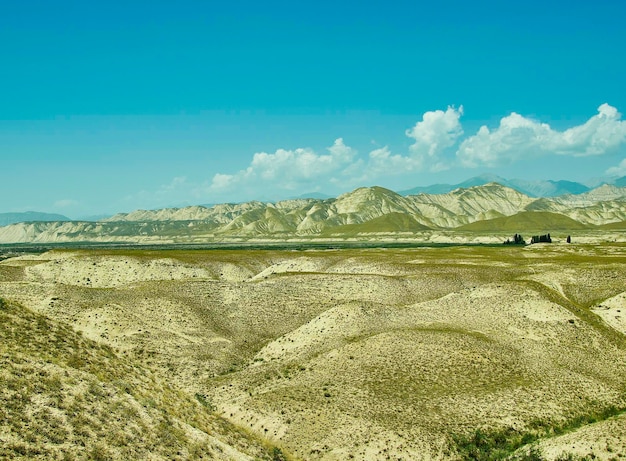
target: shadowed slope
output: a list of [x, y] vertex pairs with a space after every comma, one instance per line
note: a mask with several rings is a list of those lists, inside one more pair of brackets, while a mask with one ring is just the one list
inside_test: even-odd
[[420, 223], [410, 215], [404, 214], [397, 212], [393, 212], [358, 224], [348, 224], [327, 229], [322, 235], [355, 235], [361, 233], [382, 233], [405, 232], [416, 232], [428, 230], [428, 227]]
[[272, 459], [270, 449], [252, 437], [212, 414], [210, 403], [200, 394], [197, 401], [175, 389], [162, 378], [151, 371], [119, 357], [108, 346], [99, 344], [83, 337], [67, 326], [16, 304], [0, 300], [0, 455], [1, 459], [73, 459], [185, 459]]
[[590, 228], [581, 223], [561, 214], [548, 212], [531, 211], [527, 211], [508, 216], [472, 223], [456, 228], [460, 230], [478, 232], [527, 232], [531, 231], [544, 232], [548, 232], [558, 230], [580, 230]]

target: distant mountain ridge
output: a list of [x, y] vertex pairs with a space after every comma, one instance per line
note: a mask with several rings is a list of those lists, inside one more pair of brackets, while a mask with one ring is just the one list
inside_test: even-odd
[[[564, 180], [529, 180], [513, 179], [509, 180], [494, 174], [484, 174], [469, 179], [457, 184], [436, 184], [428, 186], [421, 186], [397, 192], [402, 195], [415, 195], [420, 193], [435, 194], [444, 194], [459, 188], [466, 188], [484, 185], [493, 182], [512, 188], [531, 197], [556, 197], [569, 194], [581, 194], [593, 189], [582, 183]], [[622, 177], [610, 181], [606, 181], [598, 185], [608, 184], [622, 187], [626, 187], [626, 177]]]
[[0, 226], [5, 226], [11, 224], [23, 222], [41, 222], [64, 221], [71, 221], [71, 219], [63, 215], [29, 211], [30, 212], [7, 213], [0, 213]]
[[[0, 228], [0, 242], [59, 242], [82, 241], [105, 242], [202, 242], [256, 238], [284, 239], [317, 237], [342, 238], [384, 233], [446, 231], [454, 230], [490, 232], [501, 232], [519, 224], [519, 231], [537, 228], [541, 222], [563, 229], [587, 229], [614, 223], [615, 230], [622, 228], [616, 223], [626, 222], [626, 189], [611, 185], [605, 185], [583, 193], [541, 198], [531, 197], [512, 188], [494, 182], [483, 185], [457, 189], [443, 194], [421, 194], [404, 196], [383, 187], [363, 187], [330, 199], [294, 199], [270, 203], [255, 201], [236, 204], [221, 204], [210, 207], [196, 206], [155, 210], [139, 210], [128, 213], [121, 213], [101, 222], [20, 223]], [[517, 215], [521, 215], [514, 219], [499, 219]], [[483, 225], [467, 226], [480, 221]]]

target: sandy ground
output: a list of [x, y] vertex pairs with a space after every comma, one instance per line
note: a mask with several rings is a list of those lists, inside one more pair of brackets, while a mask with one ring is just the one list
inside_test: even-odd
[[[453, 436], [479, 430], [531, 430], [534, 421], [562, 424], [589, 411], [611, 405], [626, 406], [626, 369], [625, 316], [626, 247], [621, 244], [597, 245], [536, 245], [528, 248], [472, 247], [306, 251], [249, 250], [134, 253], [121, 251], [55, 251], [36, 256], [26, 256], [0, 261], [0, 296], [16, 300], [50, 316], [68, 322], [89, 336], [154, 366], [181, 388], [209, 396], [219, 414], [236, 424], [281, 445], [298, 459], [454, 459]], [[540, 443], [549, 460], [565, 452], [604, 457], [623, 452], [626, 432], [622, 417], [593, 424]]]
[[592, 311], [602, 318], [607, 324], [626, 335], [626, 293], [621, 293], [618, 295], [607, 299], [593, 308]]

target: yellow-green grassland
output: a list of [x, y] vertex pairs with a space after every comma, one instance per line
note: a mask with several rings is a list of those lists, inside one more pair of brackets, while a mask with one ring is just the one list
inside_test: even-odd
[[293, 460], [626, 459], [626, 243], [576, 244], [557, 243], [529, 245], [472, 245], [351, 248], [334, 247], [195, 249], [59, 249], [10, 257], [0, 261], [0, 459], [288, 459]]

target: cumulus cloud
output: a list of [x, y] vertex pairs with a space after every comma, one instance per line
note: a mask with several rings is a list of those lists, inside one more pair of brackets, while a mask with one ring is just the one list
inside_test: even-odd
[[547, 154], [583, 156], [601, 155], [613, 149], [626, 141], [626, 122], [620, 120], [621, 116], [617, 109], [605, 103], [598, 107], [598, 114], [592, 117], [584, 124], [561, 131], [553, 130], [549, 125], [513, 113], [501, 119], [500, 125], [492, 131], [486, 126], [482, 126], [476, 134], [464, 140], [457, 150], [457, 157], [464, 166], [475, 167], [481, 165], [492, 166]]
[[387, 145], [385, 147], [373, 150], [369, 154], [369, 161], [367, 165], [369, 175], [375, 177], [381, 174], [399, 174], [419, 170], [423, 168], [423, 158], [416, 156], [404, 156], [397, 154], [392, 154]]
[[229, 188], [233, 180], [234, 176], [232, 175], [218, 173], [214, 175], [212, 182], [211, 187], [217, 190], [221, 190]]
[[616, 108], [605, 103], [598, 107], [598, 114], [589, 119], [585, 124], [571, 128], [563, 132], [560, 136], [557, 133], [552, 139], [554, 151], [559, 154], [563, 154], [580, 156], [601, 155], [626, 141], [626, 121], [621, 121], [621, 115]]
[[625, 158], [616, 166], [610, 167], [610, 168], [606, 170], [606, 174], [610, 176], [626, 176], [626, 158]]
[[338, 138], [328, 150], [329, 154], [318, 154], [310, 148], [300, 148], [293, 150], [278, 149], [274, 154], [262, 152], [254, 154], [252, 161], [248, 167], [232, 175], [217, 173], [213, 178], [210, 185], [210, 191], [221, 192], [247, 183], [252, 180], [263, 183], [271, 183], [276, 187], [289, 190], [293, 190], [302, 185], [309, 184], [322, 177], [326, 178], [330, 175], [336, 174], [351, 163], [356, 155], [356, 151], [352, 148], [345, 145], [342, 138]]
[[163, 185], [160, 187], [160, 191], [164, 193], [179, 189], [187, 185], [187, 178], [184, 176], [178, 176], [173, 178], [171, 182], [169, 184]]
[[[282, 191], [306, 192], [337, 187], [344, 190], [365, 184], [381, 183], [395, 177], [422, 171], [436, 172], [455, 167], [495, 166], [547, 155], [565, 155], [576, 157], [603, 155], [626, 143], [626, 125], [617, 109], [607, 104], [598, 106], [598, 112], [584, 123], [562, 131], [553, 129], [550, 125], [513, 112], [501, 119], [496, 128], [483, 127], [466, 137], [461, 121], [463, 106], [425, 112], [419, 121], [404, 132], [413, 142], [404, 152], [394, 152], [387, 146], [372, 140], [373, 148], [367, 155], [358, 156], [356, 150], [345, 144], [342, 138], [338, 138], [323, 154], [309, 148], [279, 149], [272, 153], [262, 152], [254, 154], [248, 166], [235, 173], [217, 173], [201, 188], [203, 195], [222, 196], [235, 194], [239, 197], [280, 196]], [[619, 166], [612, 167], [607, 173], [624, 175], [626, 167], [623, 161]], [[271, 194], [263, 193], [272, 190]]]
[[416, 141], [405, 155], [392, 153], [388, 146], [372, 150], [366, 158], [357, 158], [357, 151], [344, 143], [343, 139], [338, 137], [325, 154], [319, 154], [309, 148], [300, 148], [292, 150], [279, 149], [273, 153], [261, 152], [254, 154], [249, 166], [233, 174], [216, 173], [206, 188], [206, 192], [213, 194], [222, 194], [236, 191], [240, 194], [243, 190], [260, 191], [264, 184], [271, 185], [273, 190], [281, 189], [288, 191], [309, 188], [317, 189], [326, 185], [351, 187], [360, 183], [376, 181], [386, 176], [395, 176], [425, 169], [438, 170], [445, 168], [439, 158], [444, 151], [454, 144], [463, 131], [459, 122], [462, 110], [449, 107], [446, 111], [438, 110], [425, 113], [421, 121], [405, 133]]
[[462, 106], [456, 109], [450, 105], [445, 111], [441, 110], [429, 111], [424, 113], [421, 121], [417, 122], [413, 127], [405, 131], [405, 135], [416, 141], [409, 147], [409, 151], [405, 154], [393, 154], [387, 146], [371, 151], [363, 173], [363, 178], [374, 179], [383, 175], [399, 175], [422, 170], [439, 171], [449, 168], [446, 160], [442, 158], [443, 154], [456, 144], [459, 137], [463, 135], [463, 131], [460, 121], [463, 110]]
[[415, 143], [409, 147], [411, 155], [414, 159], [434, 158], [440, 156], [446, 149], [455, 145], [459, 137], [463, 135], [463, 130], [460, 122], [460, 118], [463, 113], [463, 105], [459, 109], [449, 106], [445, 112], [441, 110], [431, 111], [424, 113], [422, 120], [416, 123], [414, 127], [404, 132], [407, 136], [414, 139]]

